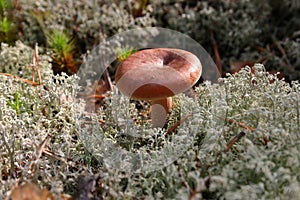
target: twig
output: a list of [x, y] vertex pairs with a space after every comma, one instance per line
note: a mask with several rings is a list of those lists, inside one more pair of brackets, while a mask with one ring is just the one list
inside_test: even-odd
[[106, 68], [104, 74], [106, 85], [108, 86], [108, 90], [112, 90], [113, 86], [109, 73], [107, 69]]
[[32, 71], [32, 82], [35, 83], [35, 74], [36, 60], [34, 55], [32, 58], [32, 63], [31, 67]]
[[33, 175], [35, 171], [35, 169], [34, 168], [37, 161], [42, 155], [43, 151], [44, 152], [46, 144], [50, 141], [51, 137], [51, 136], [49, 133], [46, 137], [41, 143], [38, 147], [36, 151], [35, 155], [32, 159], [28, 167], [28, 169], [31, 169], [27, 171], [27, 175], [31, 175], [31, 179]]
[[[42, 83], [42, 79], [41, 77], [40, 68], [38, 56], [38, 43], [35, 43], [34, 54], [34, 58], [36, 65], [38, 74], [39, 84], [40, 86]], [[34, 83], [34, 80], [33, 81]]]
[[232, 119], [228, 119], [221, 117], [220, 118], [230, 123], [231, 124], [235, 123], [239, 125], [239, 126], [243, 128], [251, 131], [252, 133], [254, 130], [254, 128], [250, 126], [245, 125], [243, 122], [238, 122]]
[[282, 55], [284, 61], [286, 65], [286, 66], [291, 73], [295, 73], [295, 70], [291, 65], [287, 57], [286, 53], [284, 49], [281, 45], [277, 40], [273, 34], [272, 36], [272, 40], [275, 45]]
[[65, 163], [68, 162], [66, 161], [71, 159], [66, 158], [68, 159], [66, 159], [60, 156], [58, 156], [54, 153], [51, 151], [47, 149], [44, 149], [42, 153], [43, 153], [47, 156], [51, 157], [57, 160], [61, 161]]
[[49, 134], [47, 134], [46, 138], [42, 141], [38, 148], [36, 152], [36, 159], [39, 159], [40, 158], [42, 154], [45, 149], [46, 144], [49, 142], [52, 136]]
[[215, 57], [216, 64], [220, 74], [222, 75], [222, 67], [221, 58], [219, 52], [217, 43], [214, 36], [214, 32], [212, 31], [210, 31], [211, 39], [213, 44], [213, 48]]
[[[242, 131], [237, 135], [230, 141], [229, 142], [228, 144], [227, 142], [226, 148], [222, 151], [217, 152], [216, 154], [216, 158], [218, 158], [215, 160], [220, 160], [221, 158], [222, 153], [224, 153], [228, 152], [228, 151], [233, 145], [234, 144], [238, 141], [244, 136], [247, 134], [243, 131]], [[211, 160], [210, 164], [208, 164], [206, 168], [207, 170], [212, 166], [216, 165], [216, 163], [213, 163]]]
[[94, 95], [89, 95], [84, 98], [91, 99], [103, 99], [107, 96], [103, 95], [93, 94]]
[[178, 126], [180, 126], [180, 124], [182, 124], [187, 118], [192, 116], [192, 114], [191, 114], [184, 116], [181, 120], [177, 122], [170, 128], [169, 129], [166, 134], [167, 135], [171, 135]]
[[4, 75], [5, 76], [14, 78], [20, 81], [22, 81], [26, 83], [31, 84], [33, 86], [39, 85], [38, 84], [32, 81], [22, 78], [18, 76], [13, 75], [8, 73], [4, 73], [0, 72], [0, 75]]
[[[0, 75], [4, 75], [5, 76], [14, 78], [20, 81], [22, 81], [26, 83], [31, 84], [33, 86], [41, 85], [42, 84], [42, 80], [40, 70], [40, 68], [38, 56], [38, 45], [36, 42], [34, 50], [34, 55], [32, 61], [33, 62], [32, 67], [32, 81], [31, 81], [27, 79], [22, 78], [18, 76], [13, 75], [8, 73], [4, 73], [0, 72]], [[34, 76], [35, 72], [35, 66], [37, 69], [39, 82], [37, 83], [36, 84]]]
[[[234, 143], [235, 143], [244, 136], [245, 136], [246, 133], [243, 131], [241, 131], [238, 135], [233, 138], [227, 145], [225, 149], [222, 151], [225, 153], [232, 147]], [[254, 128], [250, 126], [245, 125], [243, 122], [238, 122], [232, 119], [228, 119], [220, 117], [224, 120], [230, 123], [231, 124], [235, 123], [239, 125], [239, 126], [252, 132], [254, 131]]]
[[233, 144], [240, 140], [242, 137], [246, 135], [246, 133], [242, 131], [237, 135], [228, 143], [226, 147], [223, 151], [225, 154], [233, 145]]

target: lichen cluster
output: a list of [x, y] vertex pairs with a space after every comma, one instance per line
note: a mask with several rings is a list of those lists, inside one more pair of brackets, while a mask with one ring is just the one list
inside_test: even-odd
[[74, 1], [70, 0], [66, 1], [48, 1], [41, 0], [37, 1], [19, 1], [22, 7], [22, 11], [19, 14], [22, 19], [22, 25], [26, 32], [23, 37], [25, 41], [33, 42], [42, 38], [44, 34], [35, 34], [42, 29], [43, 31], [56, 30], [62, 30], [66, 31], [70, 34], [73, 34], [81, 48], [82, 51], [91, 50], [93, 46], [97, 45], [107, 37], [109, 37], [119, 32], [138, 27], [142, 27], [153, 26], [155, 22], [154, 18], [150, 16], [151, 11], [153, 11], [149, 5], [143, 9], [143, 16], [134, 17], [132, 13], [132, 6], [126, 1]]
[[[7, 45], [9, 44], [1, 43], [0, 49], [1, 47], [0, 56], [0, 72], [7, 73], [24, 78], [31, 79], [32, 77], [32, 71], [34, 66], [32, 61], [34, 56], [34, 51], [31, 47], [26, 45], [22, 42], [20, 41], [16, 41], [16, 45], [12, 46]], [[44, 77], [50, 76], [53, 72], [51, 66], [51, 57], [45, 53], [44, 53], [43, 49], [39, 49], [41, 50], [36, 54], [41, 54], [39, 57], [39, 63], [41, 67], [41, 75]]]
[[[297, 199], [300, 195], [300, 84], [297, 80], [300, 76], [299, 15], [300, 4], [295, 1], [224, 0], [208, 1], [104, 0], [84, 1], [20, 0], [8, 5], [9, 0], [0, 0], [0, 72], [5, 74], [0, 74], [0, 200], [8, 197], [15, 186], [29, 181], [41, 188], [45, 188], [59, 200], [62, 194], [69, 194], [75, 199], [92, 191], [91, 183], [81, 180], [94, 180], [96, 186], [90, 195], [97, 199]], [[185, 33], [201, 44], [216, 59], [216, 46], [221, 57], [223, 72], [231, 71], [231, 62], [258, 62], [263, 63], [243, 68], [236, 74], [226, 74], [215, 84], [205, 81], [195, 87], [192, 97], [185, 93], [174, 97], [174, 107], [169, 117], [167, 126], [163, 129], [152, 129], [149, 114], [149, 103], [131, 101], [113, 88], [104, 95], [100, 102], [88, 97], [80, 97], [79, 79], [85, 80], [96, 71], [86, 71], [83, 78], [63, 73], [56, 74], [53, 69], [54, 64], [77, 67], [78, 63], [86, 61], [93, 56], [93, 47], [113, 35], [136, 27], [160, 26]], [[153, 165], [145, 165], [140, 171], [141, 163], [134, 163], [131, 154], [143, 155]], [[116, 53], [120, 60], [134, 49], [129, 48]], [[38, 65], [41, 71], [42, 85], [31, 84], [38, 81], [37, 70]], [[95, 106], [95, 100], [98, 104], [96, 108], [97, 113], [90, 113], [86, 108]], [[286, 79], [280, 79], [272, 70], [283, 72]], [[119, 167], [114, 167], [116, 154], [121, 161]], [[95, 85], [92, 81], [81, 85], [87, 87]], [[110, 76], [115, 69], [109, 68]], [[57, 52], [63, 45], [65, 50]], [[96, 58], [91, 64], [99, 62]], [[88, 91], [95, 92], [92, 87]], [[34, 50], [36, 43], [39, 48]]]
[[188, 34], [207, 49], [210, 54], [216, 56], [213, 48], [213, 44], [217, 45], [221, 60], [224, 72], [230, 72], [230, 63], [236, 61], [246, 61], [259, 62], [265, 64], [267, 70], [281, 71], [290, 80], [299, 80], [300, 60], [294, 55], [299, 55], [299, 41], [300, 19], [299, 14], [300, 7], [299, 2], [290, 0], [288, 1], [264, 1], [256, 0], [252, 1], [246, 0], [233, 1], [229, 0], [215, 1], [178, 1], [166, 0], [164, 1], [153, 1], [152, 4], [156, 12], [154, 14], [157, 21], [156, 25], [170, 28]]
[[219, 55], [224, 74], [231, 71], [231, 63], [238, 62], [264, 63], [268, 71], [279, 71], [289, 80], [296, 80], [300, 78], [299, 45], [299, 14], [300, 7], [298, 1], [263, 1], [257, 0], [251, 1], [247, 0], [233, 1], [228, 0], [210, 1], [175, 1], [171, 0], [159, 1], [136, 0], [130, 1], [125, 0], [117, 1], [113, 0], [79, 1], [31, 1], [20, 0], [16, 6], [10, 9], [8, 16], [14, 20], [11, 32], [18, 33], [18, 37], [31, 46], [37, 41], [41, 44], [47, 46], [47, 33], [53, 31], [63, 31], [72, 36], [76, 45], [75, 57], [80, 57], [81, 53], [85, 53], [100, 42], [122, 31], [140, 27], [157, 26], [179, 31], [188, 35], [197, 41], [217, 60]]
[[[299, 82], [289, 84], [266, 71], [263, 65], [257, 64], [252, 68], [246, 67], [236, 74], [221, 79], [218, 85], [205, 82], [196, 88], [196, 95], [193, 99], [182, 94], [175, 100], [183, 105], [180, 110], [193, 115], [181, 123], [182, 133], [194, 135], [194, 139], [183, 153], [175, 161], [164, 167], [146, 172], [127, 173], [124, 170], [107, 166], [101, 156], [88, 152], [78, 134], [81, 126], [73, 115], [84, 113], [84, 103], [75, 101], [76, 82], [78, 78], [74, 76], [46, 74], [43, 78], [43, 86], [34, 86], [6, 76], [1, 76], [0, 92], [1, 113], [0, 111], [1, 183], [0, 190], [1, 198], [8, 193], [17, 180], [30, 180], [45, 188], [57, 197], [64, 192], [76, 196], [77, 178], [85, 174], [97, 174], [98, 186], [92, 195], [106, 199], [185, 199], [189, 198], [222, 199], [268, 199], [285, 198], [296, 199], [300, 194], [299, 178], [300, 146], [299, 134], [300, 126], [300, 107]], [[133, 140], [121, 138], [124, 131], [124, 121], [129, 115], [135, 121], [141, 122], [140, 115], [136, 107], [123, 98], [116, 92], [111, 92], [99, 114], [90, 118], [90, 122], [99, 124], [98, 136], [111, 141], [115, 144], [136, 152], [141, 151], [154, 152], [155, 148], [142, 149], [146, 145], [152, 145], [159, 140], [163, 147], [168, 139], [163, 135], [167, 130], [151, 130], [145, 140]], [[46, 146], [48, 154], [37, 156], [40, 146], [47, 137], [51, 137]], [[101, 149], [107, 147], [91, 132], [88, 136], [91, 145], [93, 137]], [[175, 107], [170, 124], [179, 120], [177, 113], [181, 111]], [[228, 143], [241, 133], [245, 134], [228, 149]], [[117, 101], [123, 109], [112, 108], [112, 101]], [[182, 137], [182, 141], [177, 138], [179, 144], [184, 144], [186, 137]], [[26, 63], [27, 55], [18, 61]], [[3, 45], [4, 52], [8, 52], [10, 48]], [[42, 69], [47, 68], [47, 63], [41, 65]], [[136, 146], [128, 143], [137, 142]], [[29, 57], [31, 51], [26, 51]], [[104, 124], [98, 123], [101, 119]], [[145, 129], [149, 128], [146, 122]], [[172, 134], [181, 134], [176, 131]], [[24, 48], [20, 43], [19, 48]]]

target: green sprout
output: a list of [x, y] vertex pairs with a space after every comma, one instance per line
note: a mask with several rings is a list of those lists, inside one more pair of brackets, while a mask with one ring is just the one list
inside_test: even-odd
[[115, 50], [117, 56], [117, 60], [121, 62], [134, 53], [138, 51], [132, 47], [126, 47], [124, 48], [119, 48]]
[[12, 41], [14, 36], [13, 31], [14, 30], [13, 25], [11, 18], [9, 14], [11, 11], [11, 1], [7, 0], [0, 0], [0, 42], [4, 42], [9, 43]]
[[0, 0], [0, 16], [3, 16], [5, 11], [5, 10], [10, 9], [11, 5], [12, 2], [9, 0]]
[[0, 32], [7, 33], [9, 33], [12, 29], [12, 22], [8, 19], [6, 18], [8, 17], [4, 17], [1, 21], [0, 19]]
[[26, 112], [26, 108], [24, 111], [25, 103], [25, 102], [20, 100], [20, 94], [17, 92], [16, 92], [13, 100], [9, 100], [8, 99], [7, 104], [16, 111], [17, 115], [21, 115], [19, 114]]
[[47, 36], [47, 41], [49, 45], [58, 56], [64, 57], [72, 53], [72, 52], [74, 48], [74, 43], [70, 36], [64, 32], [63, 31], [55, 30], [54, 30], [50, 33], [46, 34]]
[[73, 55], [75, 47], [75, 41], [65, 32], [58, 30], [54, 30], [46, 34], [47, 40], [47, 42], [50, 47], [54, 52], [54, 55], [52, 56], [53, 60], [52, 65], [53, 63], [53, 70], [55, 74], [59, 73], [64, 72], [70, 75], [76, 73], [76, 72], [78, 68], [79, 62], [74, 59], [74, 55]]

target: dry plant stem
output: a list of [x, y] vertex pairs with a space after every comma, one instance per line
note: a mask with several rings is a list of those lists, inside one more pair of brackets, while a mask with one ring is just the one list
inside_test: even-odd
[[[223, 153], [227, 153], [232, 146], [237, 142], [244, 136], [247, 134], [243, 131], [242, 131], [237, 135], [233, 138], [233, 139], [229, 141], [223, 151], [218, 152], [216, 155], [217, 160], [220, 160], [221, 158], [221, 154]], [[207, 165], [206, 169], [208, 170], [211, 166], [215, 166], [216, 164], [217, 163], [213, 163], [211, 160], [210, 164]]]
[[33, 55], [32, 60], [32, 67], [31, 65], [32, 73], [32, 82], [35, 83], [35, 67], [36, 65], [35, 58]]
[[286, 65], [286, 66], [291, 73], [295, 73], [295, 69], [291, 66], [289, 59], [288, 60], [287, 55], [284, 49], [280, 43], [275, 37], [276, 36], [272, 35], [272, 40], [275, 45], [282, 55], [284, 61]]
[[[40, 68], [38, 56], [38, 43], [35, 44], [34, 53], [34, 58], [36, 65], [38, 74], [39, 82], [38, 84], [40, 85], [42, 84], [42, 80], [40, 70]], [[34, 80], [33, 81], [34, 83]]]
[[151, 103], [152, 106], [151, 111], [151, 116], [153, 128], [163, 127], [165, 125], [168, 113], [171, 111], [172, 105], [172, 97], [169, 97], [164, 99], [152, 100]]
[[226, 121], [231, 124], [235, 123], [236, 124], [239, 126], [252, 132], [254, 131], [254, 128], [250, 126], [245, 125], [243, 122], [238, 122], [232, 119], [225, 119], [227, 118], [219, 117], [223, 120]]
[[[33, 86], [42, 85], [42, 80], [40, 70], [40, 68], [38, 56], [38, 45], [36, 42], [34, 50], [34, 55], [32, 61], [33, 61], [32, 66], [32, 81], [22, 78], [18, 76], [13, 75], [8, 73], [1, 73], [0, 71], [0, 75], [5, 75], [3, 76], [11, 77], [24, 82], [32, 85]], [[35, 81], [34, 76], [35, 72], [35, 68], [37, 68], [39, 82], [37, 84]]]
[[242, 131], [237, 135], [228, 143], [226, 147], [223, 151], [225, 153], [232, 147], [234, 143], [235, 143], [239, 140], [244, 136], [246, 135], [246, 133]]
[[181, 125], [179, 124], [182, 124], [187, 118], [192, 116], [192, 114], [190, 114], [185, 116], [181, 119], [181, 120], [177, 122], [170, 128], [169, 129], [166, 134], [167, 135], [168, 135], [172, 134], [177, 127]]
[[93, 95], [89, 95], [85, 97], [88, 99], [103, 99], [106, 97], [104, 95], [100, 95], [95, 94]]
[[14, 78], [15, 79], [19, 80], [32, 85], [33, 86], [35, 86], [39, 84], [32, 81], [25, 79], [22, 78], [11, 74], [5, 73], [1, 73], [0, 71], [0, 75], [1, 75]]
[[222, 75], [222, 67], [221, 58], [219, 52], [217, 43], [214, 36], [214, 32], [212, 31], [210, 31], [211, 38], [213, 45], [214, 53], [215, 57], [215, 61], [220, 74]]
[[44, 149], [43, 152], [45, 155], [53, 158], [57, 160], [61, 161], [65, 163], [67, 163], [67, 160], [69, 159], [66, 159], [56, 155], [56, 154], [47, 149]]
[[104, 78], [105, 76], [105, 80], [108, 90], [112, 90], [113, 86], [109, 73], [107, 69], [105, 71]]
[[45, 147], [48, 142], [49, 144], [50, 138], [51, 140], [51, 136], [49, 133], [46, 137], [37, 148], [36, 151], [35, 155], [32, 159], [32, 160], [29, 165], [28, 168], [30, 170], [27, 170], [27, 176], [30, 176], [32, 178], [34, 174], [35, 170], [35, 164], [40, 157], [41, 157], [43, 152], [45, 151]]

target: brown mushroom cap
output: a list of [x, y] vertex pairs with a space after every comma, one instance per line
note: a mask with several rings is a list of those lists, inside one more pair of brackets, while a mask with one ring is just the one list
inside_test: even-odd
[[197, 82], [201, 76], [202, 68], [200, 61], [195, 55], [185, 50], [168, 48], [158, 48], [154, 49], [148, 49], [137, 52], [131, 55], [120, 64], [115, 74], [115, 78], [117, 86], [122, 93], [127, 96], [134, 99], [149, 100], [161, 99], [176, 95], [187, 90]]

